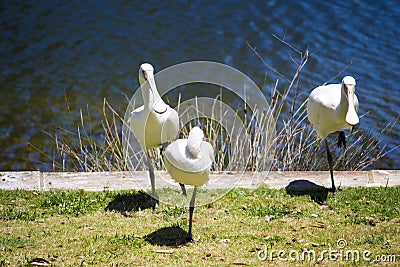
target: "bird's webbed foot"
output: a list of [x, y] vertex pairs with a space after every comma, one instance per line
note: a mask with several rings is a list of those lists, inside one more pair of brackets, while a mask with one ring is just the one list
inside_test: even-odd
[[151, 193], [151, 206], [153, 211], [156, 211], [158, 209], [159, 203], [159, 198], [157, 193]]
[[191, 234], [188, 234], [187, 238], [186, 236], [186, 242], [189, 243], [196, 243], [196, 240], [194, 240]]

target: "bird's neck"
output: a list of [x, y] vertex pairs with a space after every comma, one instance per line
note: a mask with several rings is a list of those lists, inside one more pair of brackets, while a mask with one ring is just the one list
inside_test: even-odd
[[147, 83], [143, 85], [142, 95], [143, 93], [144, 106], [147, 110], [151, 111], [153, 110], [159, 113], [161, 113], [165, 112], [167, 108], [166, 105], [159, 94], [157, 90], [152, 90], [148, 84], [149, 83]]

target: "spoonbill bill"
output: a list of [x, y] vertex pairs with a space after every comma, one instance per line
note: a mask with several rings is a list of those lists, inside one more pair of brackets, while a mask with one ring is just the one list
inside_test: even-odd
[[195, 204], [195, 200], [198, 187], [203, 185], [208, 181], [209, 177], [210, 168], [214, 160], [214, 150], [211, 144], [203, 140], [204, 138], [204, 132], [198, 127], [193, 127], [190, 131], [187, 139], [179, 139], [170, 144], [166, 149], [164, 155], [165, 161], [164, 161], [168, 172], [174, 180], [181, 184], [194, 186], [192, 197], [189, 206], [189, 227], [187, 239], [188, 241], [193, 242], [192, 233], [192, 223]]
[[332, 192], [335, 193], [336, 189], [334, 182], [332, 157], [327, 140], [327, 136], [332, 133], [339, 131], [339, 137], [338, 146], [345, 145], [345, 135], [341, 130], [346, 129], [350, 129], [359, 123], [359, 118], [357, 114], [359, 104], [357, 96], [355, 94], [356, 80], [351, 76], [345, 76], [340, 84], [330, 84], [317, 87], [311, 93], [308, 99], [307, 108], [307, 112], [308, 118], [316, 132], [324, 138], [329, 166], [332, 185]]
[[154, 76], [154, 69], [152, 65], [148, 63], [142, 63], [139, 69], [139, 82], [141, 86], [144, 105], [141, 106], [133, 110], [129, 119], [130, 127], [141, 147], [146, 153], [152, 192], [152, 196], [155, 200], [155, 204], [154, 208], [156, 208], [158, 199], [155, 189], [155, 182], [154, 169], [149, 150], [155, 148], [168, 144], [176, 139], [179, 131], [179, 117], [177, 112], [163, 101], [158, 92], [157, 89]]

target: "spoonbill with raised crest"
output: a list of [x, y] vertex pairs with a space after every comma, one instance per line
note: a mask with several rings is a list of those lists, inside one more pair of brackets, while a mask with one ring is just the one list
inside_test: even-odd
[[190, 131], [187, 139], [179, 139], [170, 144], [166, 149], [164, 157], [165, 159], [165, 165], [168, 172], [174, 180], [181, 184], [194, 186], [192, 197], [189, 206], [189, 227], [187, 239], [188, 241], [193, 242], [192, 233], [192, 225], [196, 194], [198, 187], [203, 185], [208, 181], [209, 177], [210, 168], [214, 160], [214, 150], [211, 144], [203, 140], [204, 138], [204, 132], [198, 127], [193, 127]]

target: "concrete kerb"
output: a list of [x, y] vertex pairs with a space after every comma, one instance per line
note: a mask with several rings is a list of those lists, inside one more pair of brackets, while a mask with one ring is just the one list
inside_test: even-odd
[[[148, 174], [146, 171], [128, 172], [46, 172], [34, 171], [6, 172], [0, 172], [0, 190], [14, 190], [18, 189], [42, 191], [59, 189], [70, 190], [84, 190], [93, 191], [116, 190], [128, 190], [132, 189], [136, 190], [145, 189], [148, 182]], [[400, 170], [373, 170], [369, 171], [334, 171], [336, 184], [341, 187], [359, 187], [357, 186], [369, 187], [400, 186]], [[271, 171], [267, 177], [264, 183], [271, 188], [284, 188], [294, 181], [301, 180], [305, 180], [318, 185], [326, 187], [330, 187], [330, 181], [329, 172], [325, 171], [299, 171], [287, 172]], [[235, 173], [230, 172], [226, 173], [211, 173], [209, 181], [213, 181], [213, 177], [218, 177], [218, 182], [214, 183], [212, 188], [226, 188], [231, 187], [230, 181], [235, 180]], [[235, 188], [250, 188], [253, 173], [248, 172], [243, 175], [240, 183]], [[160, 188], [169, 186], [169, 184], [158, 181], [156, 185]], [[165, 171], [158, 171], [162, 175], [167, 175]]]

